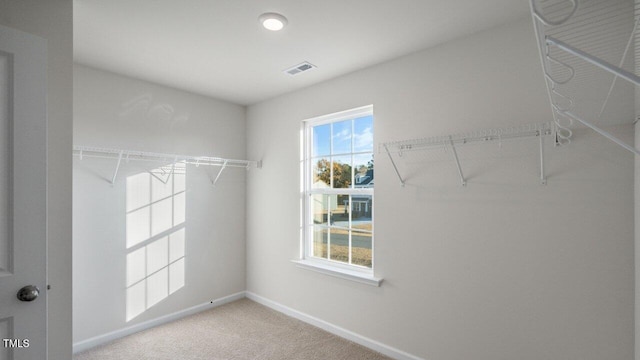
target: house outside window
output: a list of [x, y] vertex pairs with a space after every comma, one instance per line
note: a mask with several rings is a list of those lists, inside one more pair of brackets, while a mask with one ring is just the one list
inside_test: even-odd
[[373, 276], [374, 250], [374, 157], [373, 134], [373, 106], [359, 108], [306, 120], [304, 124], [302, 144], [303, 222], [302, 232], [303, 258], [333, 269], [359, 272]]

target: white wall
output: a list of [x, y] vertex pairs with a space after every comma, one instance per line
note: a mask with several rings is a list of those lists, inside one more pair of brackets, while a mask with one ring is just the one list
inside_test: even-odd
[[[129, 251], [126, 244], [126, 212], [127, 178], [160, 164], [125, 162], [119, 171], [116, 183], [113, 187], [105, 180], [111, 178], [116, 164], [111, 160], [75, 158], [74, 163], [73, 237], [74, 255], [73, 330], [75, 343], [245, 290], [245, 169], [226, 169], [215, 188], [211, 185], [210, 178], [215, 176], [219, 168], [188, 166], [186, 176], [186, 223], [185, 286], [130, 321], [126, 322], [126, 258]], [[245, 155], [245, 109], [240, 106], [81, 66], [74, 65], [74, 144], [81, 145], [191, 155], [205, 155], [244, 159]]]
[[0, 24], [11, 27], [43, 37], [48, 41], [48, 103], [47, 107], [48, 121], [47, 147], [48, 159], [48, 203], [47, 208], [48, 230], [48, 281], [52, 288], [48, 292], [48, 349], [49, 359], [67, 359], [71, 358], [71, 233], [71, 158], [69, 158], [72, 130], [72, 0], [43, 1], [39, 0], [26, 0], [22, 1], [0, 1]]
[[[461, 188], [450, 155], [423, 155], [426, 164], [412, 166], [403, 161], [399, 164], [408, 181], [405, 188], [401, 188], [386, 155], [376, 156], [375, 235], [375, 274], [386, 279], [379, 289], [297, 268], [290, 261], [299, 255], [299, 142], [300, 120], [373, 103], [376, 143], [552, 120], [530, 17], [518, 21], [248, 107], [247, 114], [247, 156], [263, 159], [263, 170], [247, 175], [247, 290], [279, 303], [396, 348], [429, 360], [477, 359], [482, 360], [507, 359], [630, 359], [633, 355], [634, 268], [633, 251], [633, 158], [627, 151], [586, 130], [577, 131], [572, 145], [561, 148], [546, 147], [548, 186], [539, 185], [535, 141], [530, 147], [530, 156], [511, 158], [493, 148], [464, 156], [477, 159], [462, 161], [469, 186]], [[612, 130], [632, 142], [633, 130], [624, 126]], [[520, 148], [515, 154], [528, 154]]]

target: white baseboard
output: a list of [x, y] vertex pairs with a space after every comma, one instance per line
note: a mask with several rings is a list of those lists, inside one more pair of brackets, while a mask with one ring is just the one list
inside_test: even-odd
[[312, 316], [293, 309], [268, 299], [247, 291], [246, 297], [256, 302], [282, 313], [322, 329], [333, 334], [366, 347], [397, 360], [425, 360], [421, 358], [355, 333]]
[[241, 299], [245, 297], [245, 292], [243, 291], [198, 305], [170, 314], [166, 315], [121, 329], [81, 341], [73, 344], [73, 352], [74, 354], [117, 339], [166, 323], [206, 310], [237, 300]]

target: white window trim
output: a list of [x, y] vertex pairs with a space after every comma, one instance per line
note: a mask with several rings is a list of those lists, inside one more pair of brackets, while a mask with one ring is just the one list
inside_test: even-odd
[[374, 276], [369, 272], [362, 272], [352, 269], [340, 268], [338, 264], [326, 265], [327, 261], [322, 261], [322, 260], [313, 258], [313, 259], [292, 260], [292, 262], [301, 268], [336, 277], [361, 283], [378, 287], [382, 284], [383, 278], [378, 278]]
[[[309, 226], [312, 215], [309, 210], [308, 198], [311, 194], [320, 193], [345, 193], [345, 189], [328, 189], [318, 190], [312, 189], [311, 162], [311, 143], [310, 139], [311, 123], [316, 126], [369, 115], [373, 115], [373, 105], [366, 106], [304, 120], [302, 124], [301, 139], [301, 224], [300, 260], [292, 260], [298, 267], [341, 278], [379, 287], [383, 279], [374, 276], [375, 257], [374, 244], [374, 239], [372, 239], [372, 268], [315, 257], [311, 255], [313, 237], [310, 234], [311, 230]], [[364, 194], [374, 196], [373, 189], [352, 188], [347, 190], [351, 195]], [[348, 155], [358, 154], [352, 151]]]

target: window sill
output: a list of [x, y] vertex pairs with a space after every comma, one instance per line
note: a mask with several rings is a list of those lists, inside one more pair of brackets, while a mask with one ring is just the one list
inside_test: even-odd
[[343, 269], [320, 263], [321, 262], [301, 259], [303, 260], [292, 260], [292, 262], [301, 268], [317, 272], [336, 277], [361, 283], [378, 287], [382, 284], [383, 278], [377, 278], [369, 274], [359, 272], [353, 270]]

